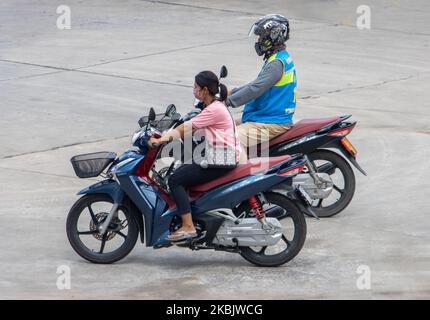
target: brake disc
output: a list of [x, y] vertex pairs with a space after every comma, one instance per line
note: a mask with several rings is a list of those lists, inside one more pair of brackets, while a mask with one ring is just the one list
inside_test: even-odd
[[[122, 225], [124, 221], [122, 221], [117, 217], [113, 217], [108, 229], [106, 241], [110, 241], [111, 240], [116, 236], [116, 232], [114, 231], [118, 231], [127, 227]], [[103, 212], [95, 214], [96, 218], [98, 222], [97, 226], [91, 219], [89, 226], [90, 231], [98, 231], [98, 226], [99, 225], [104, 222], [109, 213], [105, 212]], [[99, 233], [96, 233], [92, 234], [94, 238], [101, 241], [103, 237], [104, 236]], [[112, 225], [116, 225], [116, 228], [111, 228]]]

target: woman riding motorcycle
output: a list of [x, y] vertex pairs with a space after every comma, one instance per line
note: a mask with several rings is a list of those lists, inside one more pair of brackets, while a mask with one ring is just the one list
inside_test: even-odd
[[212, 71], [203, 71], [195, 76], [194, 93], [195, 98], [203, 102], [203, 110], [195, 117], [179, 126], [175, 129], [164, 134], [159, 138], [151, 138], [148, 144], [162, 144], [177, 139], [186, 139], [192, 135], [204, 137], [204, 141], [195, 149], [203, 152], [193, 152], [192, 163], [186, 163], [176, 169], [169, 179], [169, 187], [173, 198], [182, 217], [182, 226], [168, 237], [169, 241], [180, 241], [197, 236], [195, 227], [193, 223], [187, 189], [192, 186], [207, 182], [222, 176], [237, 166], [240, 155], [240, 141], [236, 131], [235, 123], [224, 102], [227, 97], [227, 88], [219, 82], [218, 78]]

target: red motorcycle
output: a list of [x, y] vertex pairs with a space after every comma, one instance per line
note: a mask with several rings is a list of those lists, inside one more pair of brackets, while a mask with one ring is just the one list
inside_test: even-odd
[[268, 145], [263, 146], [257, 146], [257, 155], [267, 154], [271, 157], [301, 153], [306, 155], [306, 167], [304, 171], [293, 179], [292, 184], [301, 186], [312, 200], [311, 204], [314, 212], [320, 217], [328, 217], [333, 216], [345, 209], [352, 200], [355, 190], [355, 176], [350, 164], [354, 165], [362, 174], [367, 175], [356, 160], [357, 150], [346, 136], [354, 129], [357, 121], [348, 121], [351, 115], [326, 118], [301, 120], [285, 133], [269, 141]]

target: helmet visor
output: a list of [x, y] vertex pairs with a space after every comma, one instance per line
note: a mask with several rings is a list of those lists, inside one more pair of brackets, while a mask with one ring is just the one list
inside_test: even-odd
[[250, 29], [248, 35], [248, 37], [255, 36], [256, 25], [254, 23]]
[[253, 25], [250, 30], [248, 34], [248, 38], [254, 43], [260, 43], [261, 41], [261, 36], [255, 33], [258, 27], [255, 25]]

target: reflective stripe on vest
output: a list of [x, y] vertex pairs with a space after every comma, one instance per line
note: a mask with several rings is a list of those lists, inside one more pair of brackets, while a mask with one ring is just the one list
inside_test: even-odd
[[[268, 59], [268, 63], [272, 62], [273, 60], [277, 59], [282, 62], [283, 67], [283, 74], [281, 78], [274, 86], [278, 86], [277, 87], [286, 85], [295, 81], [295, 71], [294, 73], [295, 67], [292, 68], [287, 71], [284, 70], [285, 68], [284, 61], [283, 63], [282, 59], [277, 58], [277, 54], [279, 53], [277, 53], [273, 55]], [[289, 57], [288, 59], [291, 61], [291, 60]]]

